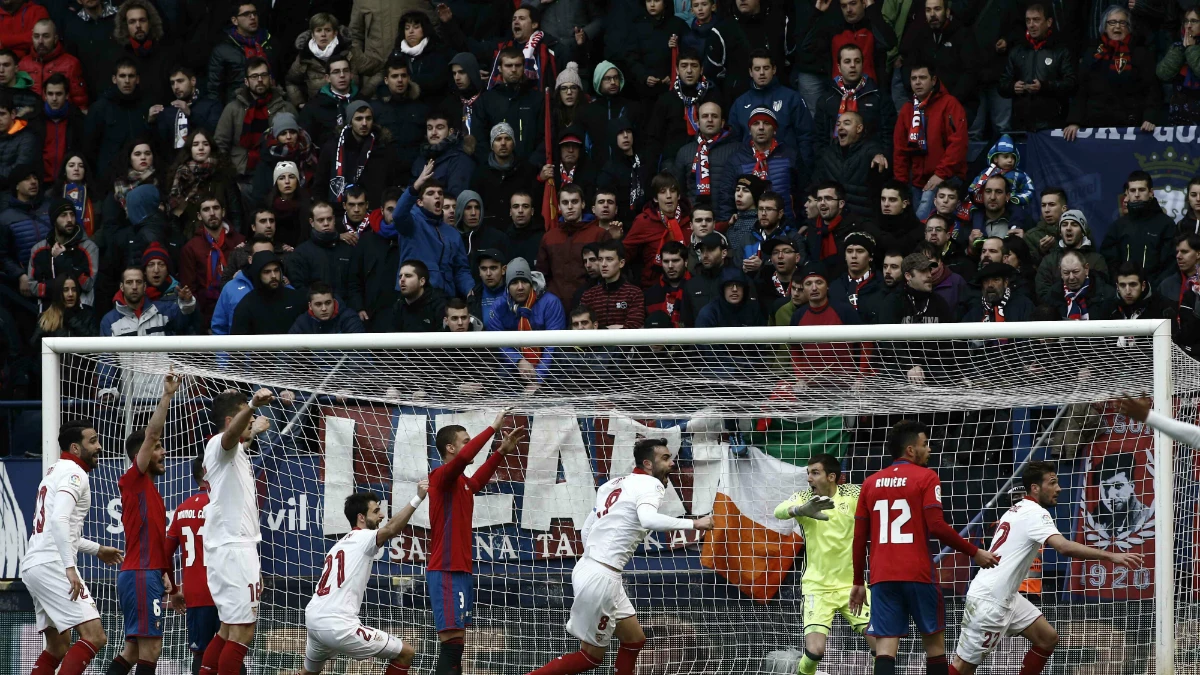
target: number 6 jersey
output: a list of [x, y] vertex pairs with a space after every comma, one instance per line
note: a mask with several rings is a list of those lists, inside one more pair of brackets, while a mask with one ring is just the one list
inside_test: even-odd
[[1046, 540], [1055, 535], [1060, 534], [1050, 513], [1031, 497], [1025, 497], [1010, 508], [999, 521], [989, 550], [1000, 559], [998, 564], [990, 569], [981, 569], [969, 586], [967, 595], [986, 599], [1005, 607], [1009, 606], [1021, 583], [1027, 576], [1032, 562]]
[[644, 504], [652, 507], [657, 511], [665, 495], [665, 487], [661, 481], [651, 475], [636, 470], [632, 474], [608, 481], [598, 489], [596, 504], [586, 520], [582, 532], [582, 538], [585, 548], [585, 556], [618, 570], [623, 570], [650, 530], [642, 526], [637, 509]]
[[313, 597], [306, 607], [306, 626], [311, 627], [338, 627], [357, 624], [359, 612], [371, 574], [374, 557], [379, 550], [376, 540], [377, 531], [356, 528], [340, 540], [329, 552], [325, 559], [322, 574]]

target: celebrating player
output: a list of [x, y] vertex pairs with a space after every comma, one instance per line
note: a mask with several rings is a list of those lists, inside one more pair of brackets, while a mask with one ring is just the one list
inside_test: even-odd
[[164, 392], [146, 428], [132, 433], [126, 440], [125, 448], [132, 464], [118, 481], [126, 546], [124, 562], [117, 578], [117, 591], [125, 623], [125, 644], [123, 650], [110, 665], [106, 675], [126, 675], [136, 663], [136, 675], [153, 675], [162, 649], [164, 598], [172, 592], [168, 575], [170, 566], [165, 547], [166, 525], [165, 505], [153, 479], [165, 473], [165, 450], [161, 440], [171, 401], [180, 386], [180, 378], [170, 371], [164, 378]]
[[270, 403], [275, 398], [269, 389], [257, 390], [248, 406], [243, 393], [227, 390], [213, 399], [210, 415], [220, 432], [208, 441], [203, 457], [204, 474], [211, 487], [210, 502], [207, 508], [204, 545], [208, 584], [221, 624], [204, 653], [200, 672], [206, 675], [239, 675], [254, 635], [256, 619], [262, 588], [257, 545], [261, 538], [255, 481], [244, 444], [252, 435], [251, 423], [253, 411]]
[[343, 511], [354, 528], [331, 549], [325, 559], [323, 572], [313, 597], [306, 607], [307, 640], [305, 650], [303, 675], [319, 675], [328, 659], [337, 654], [344, 654], [355, 660], [378, 658], [389, 660], [384, 675], [407, 675], [416, 651], [398, 637], [361, 625], [358, 617], [372, 569], [374, 558], [379, 549], [400, 532], [427, 494], [428, 480], [422, 480], [418, 485], [418, 494], [381, 527], [383, 516], [378, 496], [368, 492], [356, 493], [346, 498]]
[[873, 614], [865, 634], [876, 637], [875, 675], [895, 675], [899, 638], [908, 634], [910, 616], [922, 635], [927, 658], [926, 672], [930, 675], [948, 675], [944, 641], [944, 611], [940, 589], [934, 582], [927, 541], [931, 534], [946, 545], [973, 558], [980, 567], [991, 568], [998, 562], [996, 556], [967, 542], [945, 522], [942, 509], [940, 481], [936, 473], [926, 467], [931, 453], [926, 426], [917, 422], [904, 420], [891, 427], [887, 442], [894, 460], [892, 465], [870, 476], [864, 481], [857, 507], [853, 551], [853, 585], [850, 598], [851, 612], [860, 613], [866, 600], [866, 590], [863, 584], [869, 543], [870, 549]]
[[439, 640], [439, 652], [435, 675], [460, 674], [466, 626], [470, 626], [474, 600], [472, 525], [474, 495], [483, 490], [505, 456], [514, 451], [525, 436], [524, 429], [517, 429], [504, 438], [496, 453], [492, 454], [471, 477], [463, 474], [477, 454], [501, 427], [509, 411], [501, 411], [491, 426], [473, 439], [461, 425], [448, 425], [438, 430], [434, 441], [444, 463], [429, 475], [431, 551], [427, 565], [427, 585]]
[[1112, 553], [1070, 541], [1061, 535], [1047, 509], [1056, 506], [1061, 489], [1054, 467], [1046, 462], [1030, 462], [1021, 475], [1027, 496], [1009, 509], [999, 521], [989, 550], [1000, 558], [997, 567], [980, 571], [968, 588], [960, 634], [955, 657], [950, 670], [952, 675], [973, 675], [985, 656], [996, 648], [1003, 637], [1020, 634], [1031, 642], [1031, 647], [1024, 657], [1019, 675], [1038, 675], [1042, 671], [1058, 642], [1058, 634], [1038, 609], [1018, 591], [1031, 563], [1044, 544], [1063, 555], [1088, 560], [1103, 560], [1135, 569], [1143, 564], [1143, 555], [1134, 553]]
[[217, 611], [208, 587], [203, 547], [203, 529], [205, 521], [205, 507], [209, 504], [208, 484], [204, 477], [203, 457], [199, 456], [192, 461], [192, 477], [200, 490], [183, 501], [176, 509], [167, 534], [166, 554], [169, 559], [173, 558], [176, 548], [182, 546], [182, 584], [176, 584], [170, 603], [177, 610], [186, 610], [186, 619], [189, 648], [193, 653], [192, 674], [199, 675], [204, 650], [220, 627]]
[[[22, 578], [33, 599], [38, 627], [45, 637], [45, 649], [36, 660], [31, 675], [71, 675], [81, 675], [107, 641], [94, 601], [77, 570], [76, 559], [77, 551], [95, 555], [107, 565], [119, 564], [124, 558], [118, 549], [98, 544], [82, 537], [82, 526], [91, 504], [89, 473], [96, 465], [98, 456], [102, 449], [97, 431], [90, 422], [75, 420], [61, 425], [58, 440], [62, 455], [39, 484], [32, 535], [21, 563]], [[71, 629], [78, 630], [80, 640], [71, 645]]]
[[1123, 414], [1137, 421], [1145, 423], [1155, 430], [1161, 431], [1174, 440], [1190, 447], [1200, 447], [1200, 427], [1182, 422], [1160, 414], [1151, 409], [1151, 398], [1123, 398], [1118, 399], [1118, 411]]
[[622, 583], [622, 571], [649, 531], [710, 530], [713, 526], [712, 515], [692, 520], [671, 517], [658, 513], [674, 463], [664, 439], [642, 439], [635, 444], [634, 457], [636, 467], [630, 475], [610, 480], [599, 488], [595, 505], [584, 524], [582, 534], [584, 554], [572, 571], [574, 599], [566, 631], [581, 640], [581, 650], [557, 658], [529, 675], [572, 675], [593, 669], [600, 665], [614, 632], [621, 643], [615, 666], [615, 675], [632, 675], [646, 638]]
[[[799, 675], [814, 675], [825, 652], [826, 644], [835, 617], [839, 612], [856, 633], [863, 633], [870, 619], [869, 599], [864, 605], [864, 612], [857, 614], [849, 610], [849, 595], [852, 584], [852, 570], [845, 565], [845, 553], [852, 548], [854, 533], [854, 518], [860, 493], [859, 485], [838, 485], [842, 472], [840, 462], [831, 455], [822, 453], [811, 456], [808, 463], [808, 482], [811, 489], [797, 493], [775, 508], [774, 517], [782, 519], [794, 518], [803, 528], [805, 552], [805, 567], [803, 575], [805, 652], [798, 667]], [[865, 636], [870, 648], [874, 651], [875, 637]]]

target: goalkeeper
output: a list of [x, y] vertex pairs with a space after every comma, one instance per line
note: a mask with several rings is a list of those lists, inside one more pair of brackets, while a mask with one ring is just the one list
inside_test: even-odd
[[[814, 675], [825, 651], [826, 643], [835, 615], [840, 613], [855, 632], [862, 634], [870, 620], [869, 597], [860, 616], [849, 610], [850, 591], [853, 585], [852, 556], [855, 516], [860, 490], [858, 485], [838, 485], [842, 470], [838, 458], [822, 453], [811, 456], [808, 465], [808, 481], [811, 489], [800, 492], [775, 508], [774, 515], [779, 519], [793, 518], [802, 526], [805, 542], [805, 567], [802, 578], [802, 588], [804, 595], [804, 620], [805, 650], [798, 669], [799, 675]], [[866, 636], [868, 644], [874, 657], [874, 638]]]

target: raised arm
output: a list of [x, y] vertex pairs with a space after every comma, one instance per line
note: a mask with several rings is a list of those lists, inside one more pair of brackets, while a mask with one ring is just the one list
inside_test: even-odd
[[506, 435], [499, 447], [472, 476], [466, 478], [467, 484], [473, 493], [477, 493], [485, 487], [505, 457], [517, 449], [519, 443], [527, 437], [527, 431], [523, 428], [518, 428]]
[[181, 382], [180, 378], [172, 370], [164, 377], [164, 392], [145, 430], [144, 438], [135, 459], [139, 472], [145, 474], [153, 459], [155, 449], [161, 439], [172, 398], [178, 390]]
[[233, 418], [222, 436], [222, 448], [227, 451], [236, 448], [241, 441], [244, 434], [250, 424], [254, 411], [274, 400], [275, 396], [269, 389], [261, 388], [254, 395], [249, 406], [240, 410]]
[[462, 473], [473, 460], [475, 456], [493, 436], [501, 429], [504, 419], [508, 416], [510, 411], [506, 409], [499, 413], [490, 427], [469, 441], [458, 454], [445, 465], [449, 468], [446, 473], [448, 477], [456, 476]]
[[375, 541], [377, 546], [382, 546], [385, 542], [394, 537], [403, 529], [428, 493], [429, 483], [428, 479], [423, 479], [417, 483], [417, 494], [408, 504], [404, 506], [386, 523], [378, 528]]

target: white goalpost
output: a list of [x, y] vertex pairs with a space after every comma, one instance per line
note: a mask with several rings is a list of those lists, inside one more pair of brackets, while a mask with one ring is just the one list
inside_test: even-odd
[[[214, 430], [208, 417], [210, 398], [227, 389], [272, 388], [277, 400], [263, 411], [271, 426], [251, 444], [261, 513], [264, 589], [249, 673], [298, 672], [304, 647], [303, 610], [320, 575], [324, 554], [351, 527], [342, 514], [342, 500], [357, 490], [373, 491], [389, 506], [408, 503], [420, 479], [439, 464], [432, 437], [441, 426], [458, 423], [475, 435], [503, 408], [513, 409], [506, 427], [525, 426], [530, 436], [474, 499], [476, 595], [463, 672], [516, 675], [578, 647], [564, 629], [571, 602], [570, 570], [583, 549], [578, 536], [600, 484], [633, 469], [632, 448], [638, 437], [664, 437], [677, 462], [661, 511], [676, 516], [715, 515], [715, 530], [651, 533], [626, 571], [625, 583], [650, 640], [638, 663], [642, 674], [794, 673], [803, 645], [803, 530], [793, 522], [774, 519], [774, 507], [807, 485], [808, 458], [826, 452], [841, 460], [844, 480], [856, 484], [891, 461], [883, 442], [888, 427], [903, 418], [928, 425], [948, 523], [968, 539], [986, 547], [997, 519], [1021, 494], [1020, 470], [1031, 460], [1054, 462], [1064, 488], [1054, 515], [1062, 535], [1084, 544], [1146, 554], [1144, 570], [1066, 559], [1044, 550], [1022, 588], [1062, 636], [1046, 673], [1157, 675], [1200, 672], [1200, 453], [1119, 414], [1113, 402], [1120, 395], [1152, 395], [1156, 411], [1195, 424], [1200, 400], [1200, 365], [1172, 345], [1168, 320], [489, 333], [53, 338], [42, 341], [43, 464], [57, 460], [57, 432], [64, 419], [93, 419], [106, 449], [92, 477], [92, 507], [83, 536], [123, 548], [117, 479], [129, 465], [122, 452], [125, 436], [146, 424], [168, 368], [185, 377], [166, 426], [167, 472], [157, 483], [169, 511], [197, 490], [189, 464]], [[380, 552], [364, 605], [363, 622], [398, 635], [417, 648], [414, 673], [432, 672], [437, 646], [424, 572], [429, 550], [429, 506], [423, 505], [404, 531]], [[947, 649], [954, 649], [966, 586], [976, 571], [968, 557], [931, 548], [946, 604]], [[81, 568], [100, 609], [110, 639], [100, 664], [120, 650], [122, 625], [115, 589], [116, 571], [81, 555]], [[871, 672], [866, 644], [838, 618], [820, 669], [831, 674]], [[164, 608], [163, 675], [190, 673], [185, 620]], [[1009, 637], [978, 672], [1016, 673], [1027, 643]], [[902, 640], [898, 673], [924, 673], [919, 640]], [[31, 628], [22, 638], [16, 671], [26, 672], [42, 646]], [[330, 660], [326, 673], [374, 673], [379, 664]], [[467, 472], [473, 474], [493, 450], [486, 447]]]

